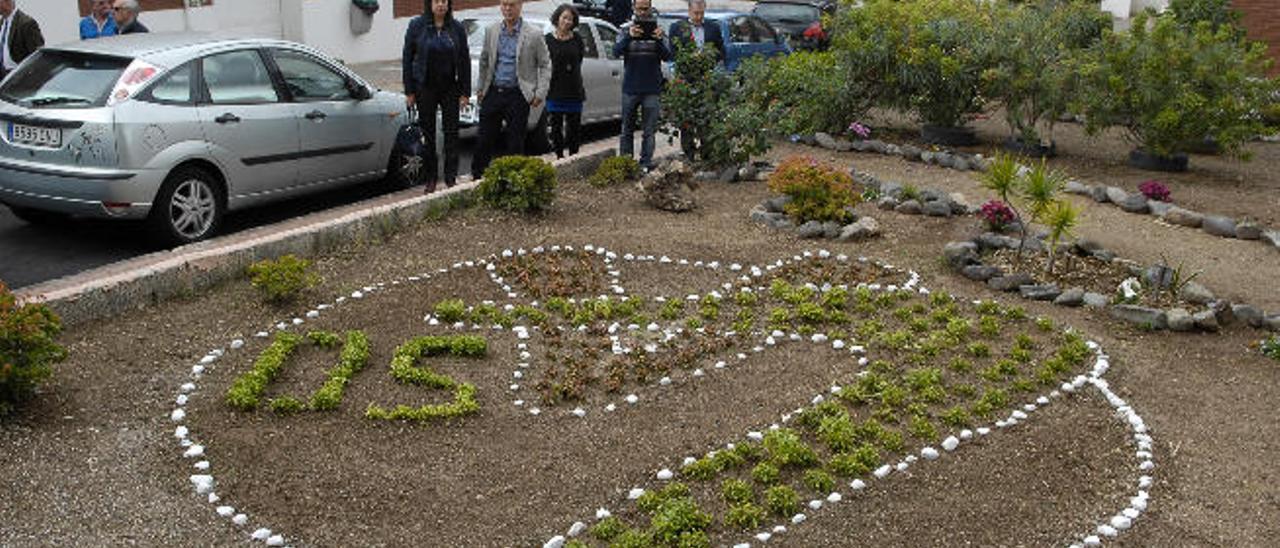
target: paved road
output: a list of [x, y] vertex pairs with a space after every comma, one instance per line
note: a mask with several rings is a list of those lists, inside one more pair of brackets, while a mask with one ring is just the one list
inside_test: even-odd
[[[83, 220], [72, 220], [54, 225], [40, 226], [30, 225], [16, 218], [6, 207], [0, 206], [0, 279], [11, 288], [17, 288], [77, 273], [99, 266], [164, 249], [149, 243], [141, 224]], [[374, 197], [390, 191], [385, 186], [374, 183], [351, 187], [231, 213], [225, 218], [222, 233], [227, 234]], [[605, 123], [584, 128], [586, 141], [616, 138], [618, 123]], [[474, 141], [463, 140], [458, 173], [469, 174]]]

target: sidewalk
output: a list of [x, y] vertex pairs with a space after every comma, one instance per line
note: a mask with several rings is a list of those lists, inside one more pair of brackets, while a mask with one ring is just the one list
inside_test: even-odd
[[[353, 64], [348, 66], [362, 77], [379, 88], [397, 92], [402, 91], [400, 59], [398, 57], [376, 62]], [[524, 17], [539, 17], [548, 16], [564, 0], [534, 0], [524, 2], [523, 13]], [[755, 0], [707, 0], [708, 10], [730, 10], [749, 13], [755, 5]], [[455, 17], [460, 19], [482, 17], [500, 17], [499, 9], [497, 5], [488, 7], [455, 11]], [[669, 11], [685, 11], [688, 3], [684, 0], [654, 0], [654, 5], [660, 12]]]

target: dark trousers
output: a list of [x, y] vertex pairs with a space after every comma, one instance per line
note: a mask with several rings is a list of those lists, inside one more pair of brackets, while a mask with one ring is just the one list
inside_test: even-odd
[[419, 125], [425, 138], [424, 170], [426, 183], [431, 186], [439, 180], [436, 135], [436, 110], [440, 110], [443, 139], [444, 171], [444, 181], [451, 186], [456, 181], [458, 168], [459, 96], [454, 90], [418, 90], [416, 97], [419, 116]]
[[481, 179], [499, 144], [504, 144], [503, 155], [519, 155], [523, 153], [530, 107], [519, 88], [499, 88], [492, 85], [485, 94], [480, 105], [478, 146], [473, 159], [472, 170], [473, 178], [477, 180]]
[[680, 142], [682, 153], [688, 161], [694, 161], [700, 150], [700, 139], [697, 138], [694, 131], [690, 129], [686, 129], [680, 131]]
[[563, 152], [567, 148], [570, 156], [577, 154], [580, 146], [581, 120], [581, 112], [562, 113], [549, 113], [548, 122], [550, 128], [552, 145], [558, 157], [563, 157]]

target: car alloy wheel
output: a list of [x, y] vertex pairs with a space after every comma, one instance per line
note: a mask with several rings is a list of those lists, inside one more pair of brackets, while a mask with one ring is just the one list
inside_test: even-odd
[[199, 179], [191, 178], [178, 184], [169, 201], [169, 218], [173, 231], [186, 240], [197, 240], [206, 235], [212, 228], [215, 222], [217, 213], [217, 200], [215, 192], [208, 183]]

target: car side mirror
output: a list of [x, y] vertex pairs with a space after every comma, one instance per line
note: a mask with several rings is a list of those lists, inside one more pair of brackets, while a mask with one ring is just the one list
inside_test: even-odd
[[370, 99], [373, 96], [367, 87], [353, 80], [348, 80], [347, 85], [352, 98], [357, 101], [362, 101]]

